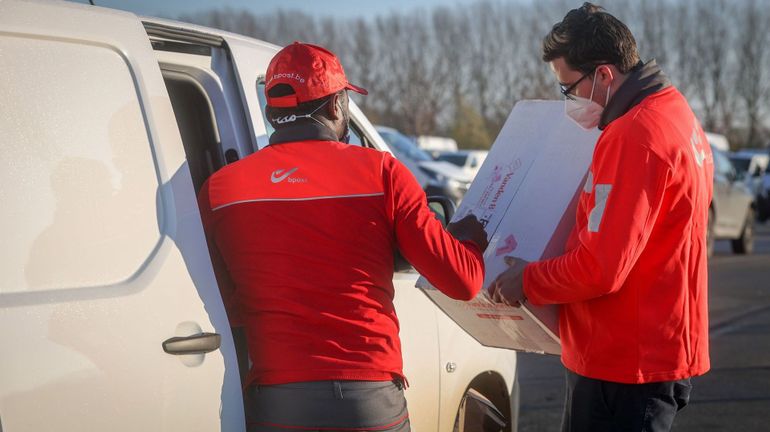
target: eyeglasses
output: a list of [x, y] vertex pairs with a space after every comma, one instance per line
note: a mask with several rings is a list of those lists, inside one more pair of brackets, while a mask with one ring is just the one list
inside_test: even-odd
[[588, 72], [581, 76], [578, 80], [571, 84], [567, 86], [563, 85], [560, 85], [560, 91], [567, 99], [571, 100], [575, 100], [575, 97], [571, 94], [573, 90], [577, 87], [577, 85], [581, 82], [587, 77], [594, 73], [594, 72], [599, 65], [596, 65]]

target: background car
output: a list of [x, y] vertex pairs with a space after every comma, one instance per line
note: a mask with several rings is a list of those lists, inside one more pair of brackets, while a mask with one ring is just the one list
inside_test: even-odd
[[426, 152], [416, 146], [410, 137], [402, 134], [395, 129], [383, 126], [375, 126], [377, 131], [390, 148], [395, 157], [405, 165], [413, 174], [424, 189], [427, 187], [430, 180], [429, 176], [418, 167], [421, 162], [428, 162], [434, 160]]
[[459, 203], [467, 191], [475, 175], [449, 162], [435, 160], [427, 153], [416, 145], [412, 139], [395, 129], [377, 125], [376, 130], [389, 146], [393, 152], [412, 172], [421, 184], [428, 196], [435, 195], [441, 195], [450, 198], [455, 204]]
[[709, 211], [708, 238], [708, 252], [710, 257], [713, 253], [713, 242], [718, 239], [730, 239], [733, 252], [739, 254], [752, 254], [754, 245], [755, 196], [746, 184], [739, 179], [735, 168], [726, 154], [718, 149], [712, 146], [712, 151], [714, 159], [714, 190], [712, 202]]
[[420, 135], [415, 138], [416, 145], [428, 153], [434, 158], [442, 152], [452, 152], [458, 150], [458, 144], [454, 138], [438, 136]]
[[764, 180], [770, 160], [770, 155], [766, 149], [744, 149], [737, 152], [731, 153], [729, 157], [735, 168], [738, 179], [746, 183], [750, 190], [755, 195], [757, 221], [763, 222], [770, 217], [770, 200], [767, 199], [768, 193], [764, 184]]
[[759, 197], [758, 197], [756, 206], [757, 206], [758, 219], [760, 222], [764, 222], [770, 219], [770, 171], [766, 171], [762, 178]]
[[723, 135], [711, 132], [705, 132], [707, 139], [711, 146], [721, 151], [726, 152], [730, 152], [730, 144], [727, 138]]
[[474, 178], [480, 169], [488, 154], [488, 151], [484, 150], [461, 150], [454, 152], [446, 152], [439, 154], [435, 160], [446, 161], [455, 165], [472, 174]]

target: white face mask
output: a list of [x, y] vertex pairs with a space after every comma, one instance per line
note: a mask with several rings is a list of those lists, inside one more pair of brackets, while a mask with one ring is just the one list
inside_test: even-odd
[[[591, 94], [589, 98], [585, 98], [577, 96], [573, 96], [574, 100], [567, 98], [565, 101], [565, 114], [581, 127], [586, 130], [592, 129], [598, 126], [604, 107], [592, 100], [593, 95], [596, 82], [596, 71], [594, 74]], [[609, 100], [611, 84], [608, 87], [605, 107]]]

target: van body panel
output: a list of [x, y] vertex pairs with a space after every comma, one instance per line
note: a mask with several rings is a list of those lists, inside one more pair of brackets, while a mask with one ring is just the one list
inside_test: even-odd
[[[230, 332], [211, 269], [186, 159], [163, 81], [147, 35], [138, 19], [132, 14], [64, 2], [0, 1], [0, 69], [4, 103], [0, 108], [0, 127], [5, 133], [6, 163], [19, 169], [4, 172], [2, 195], [8, 205], [2, 213], [3, 226], [14, 228], [2, 253], [18, 257], [3, 261], [0, 307], [0, 341], [7, 348], [0, 358], [0, 412], [5, 430], [34, 431], [243, 430], [243, 411]], [[162, 343], [173, 336], [184, 337], [203, 332], [222, 334], [222, 348], [205, 354], [174, 356], [163, 352]], [[233, 379], [226, 380], [225, 357], [228, 361]]]

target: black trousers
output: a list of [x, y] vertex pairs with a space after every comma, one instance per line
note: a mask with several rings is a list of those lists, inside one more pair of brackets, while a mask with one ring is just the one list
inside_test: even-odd
[[567, 370], [566, 375], [567, 383], [565, 405], [562, 422], [562, 432], [655, 432], [670, 431], [677, 412], [686, 406], [689, 400], [691, 388], [690, 379], [642, 384], [623, 384], [588, 378]]
[[345, 431], [410, 432], [407, 407], [402, 385], [400, 381], [314, 381], [278, 385], [252, 386], [245, 391], [248, 432], [320, 432]]

